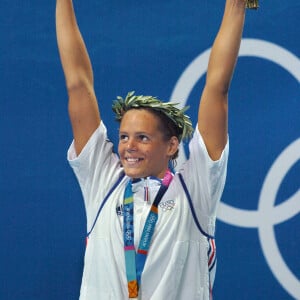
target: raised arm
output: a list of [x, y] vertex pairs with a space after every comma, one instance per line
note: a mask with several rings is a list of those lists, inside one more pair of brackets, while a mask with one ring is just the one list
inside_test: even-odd
[[228, 118], [228, 93], [237, 58], [241, 40], [245, 15], [245, 0], [226, 0], [225, 9], [221, 26], [214, 42], [210, 56], [207, 73], [206, 82], [201, 99], [199, 107], [198, 122], [198, 127], [206, 145], [209, 155], [213, 160], [217, 160], [220, 156], [227, 142]]
[[62, 65], [65, 76], [69, 100], [68, 108], [73, 132], [75, 147], [77, 154], [79, 154], [87, 142], [89, 138], [95, 130], [100, 125], [100, 115], [94, 88], [93, 72], [87, 50], [77, 24], [72, 1], [70, 0], [56, 0], [56, 29], [58, 46]]

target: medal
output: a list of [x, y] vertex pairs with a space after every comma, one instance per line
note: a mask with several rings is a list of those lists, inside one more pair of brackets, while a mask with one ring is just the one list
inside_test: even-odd
[[246, 0], [246, 8], [251, 9], [258, 9], [259, 5], [259, 0]]

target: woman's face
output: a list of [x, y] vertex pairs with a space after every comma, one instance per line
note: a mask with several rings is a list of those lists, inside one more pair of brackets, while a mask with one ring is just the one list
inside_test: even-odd
[[159, 118], [149, 111], [142, 109], [131, 109], [125, 113], [120, 124], [119, 137], [119, 144], [118, 149], [122, 165], [126, 174], [127, 175], [132, 178], [141, 178], [149, 176], [155, 176], [162, 179], [168, 167], [169, 158], [175, 153], [178, 147], [178, 139], [174, 137], [167, 141], [164, 140], [163, 133], [159, 129]]

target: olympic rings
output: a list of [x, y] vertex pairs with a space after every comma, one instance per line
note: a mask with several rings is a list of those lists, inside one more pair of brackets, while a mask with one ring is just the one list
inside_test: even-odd
[[[281, 223], [297, 215], [300, 211], [300, 189], [293, 195], [283, 203], [276, 206], [274, 204], [279, 187], [284, 177], [292, 166], [300, 159], [300, 139], [297, 139], [280, 154], [271, 167], [263, 184], [259, 200], [258, 210], [256, 211], [236, 208], [221, 202], [218, 218], [223, 221], [234, 226], [249, 228], [258, 228], [261, 246], [267, 262], [274, 275], [289, 294], [296, 298], [300, 297], [300, 282], [288, 268], [285, 263], [280, 253], [276, 240], [274, 229], [274, 225]], [[274, 44], [266, 41], [255, 39], [243, 39], [241, 45], [239, 56], [252, 56], [272, 61], [287, 71], [300, 83], [300, 62], [299, 58], [280, 46]], [[194, 59], [184, 71], [177, 82], [170, 98], [170, 101], [178, 102], [178, 99], [182, 99], [181, 106], [185, 106], [190, 93], [195, 85], [202, 76], [206, 73], [209, 56], [211, 49], [208, 49]], [[178, 160], [178, 167], [186, 160], [183, 146], [180, 145], [180, 154]]]

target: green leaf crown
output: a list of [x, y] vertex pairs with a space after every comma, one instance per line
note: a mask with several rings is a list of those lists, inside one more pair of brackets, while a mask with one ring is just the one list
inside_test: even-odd
[[119, 96], [113, 102], [112, 109], [116, 115], [116, 120], [120, 122], [123, 116], [128, 110], [133, 109], [137, 109], [141, 108], [150, 109], [154, 111], [158, 111], [162, 113], [172, 120], [175, 125], [179, 128], [182, 133], [179, 139], [188, 139], [192, 136], [193, 130], [192, 124], [190, 118], [184, 113], [189, 107], [187, 106], [181, 109], [176, 107], [179, 103], [168, 102], [164, 102], [153, 96], [135, 95], [133, 91], [128, 93], [125, 99]]

